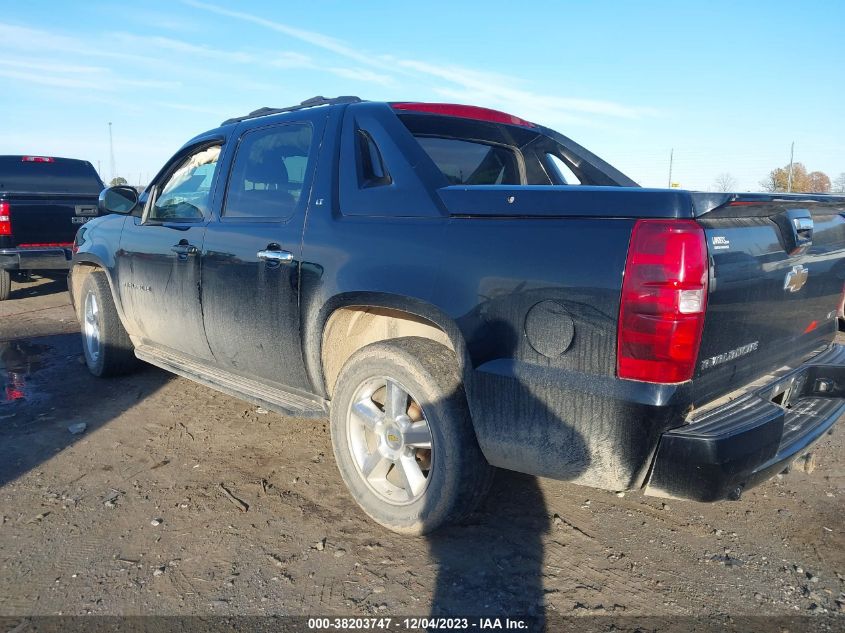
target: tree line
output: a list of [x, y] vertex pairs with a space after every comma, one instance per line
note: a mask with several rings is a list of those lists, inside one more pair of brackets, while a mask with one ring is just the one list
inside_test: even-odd
[[828, 175], [820, 171], [809, 172], [803, 164], [799, 162], [792, 164], [791, 179], [789, 165], [772, 170], [768, 176], [760, 183], [764, 190], [770, 192], [784, 192], [788, 191], [804, 193], [820, 193], [845, 192], [845, 171], [832, 182]]
[[[771, 192], [819, 193], [845, 193], [845, 172], [841, 173], [833, 181], [826, 173], [819, 171], [809, 172], [801, 162], [792, 163], [791, 178], [789, 165], [772, 170], [767, 177], [759, 182], [764, 191]], [[728, 192], [735, 191], [737, 182], [730, 173], [725, 172], [717, 176], [712, 186], [713, 191]]]

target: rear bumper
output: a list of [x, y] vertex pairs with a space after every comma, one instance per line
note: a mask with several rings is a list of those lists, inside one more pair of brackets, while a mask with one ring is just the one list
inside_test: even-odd
[[646, 486], [646, 494], [703, 501], [714, 501], [732, 497], [776, 474], [826, 433], [845, 411], [845, 346], [834, 345], [783, 377], [727, 403], [693, 418], [688, 425], [664, 433], [661, 437]]
[[681, 424], [691, 399], [690, 384], [668, 385], [622, 380], [612, 376], [586, 375], [560, 367], [551, 367], [509, 359], [497, 359], [476, 367], [465, 384], [476, 436], [487, 461], [493, 466], [603, 489], [617, 491], [642, 487], [662, 433]]
[[31, 248], [12, 248], [0, 249], [0, 269], [11, 270], [67, 270], [70, 266], [72, 254], [70, 248], [56, 247], [35, 247]]

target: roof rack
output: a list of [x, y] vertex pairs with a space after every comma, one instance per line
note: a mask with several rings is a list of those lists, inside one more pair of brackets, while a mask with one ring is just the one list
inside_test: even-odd
[[246, 115], [227, 119], [220, 124], [225, 125], [265, 116], [282, 113], [295, 111], [317, 106], [356, 103], [363, 102], [358, 96], [341, 96], [333, 98], [326, 98], [322, 96], [315, 96], [304, 101], [297, 105], [281, 108], [263, 107], [253, 111]]

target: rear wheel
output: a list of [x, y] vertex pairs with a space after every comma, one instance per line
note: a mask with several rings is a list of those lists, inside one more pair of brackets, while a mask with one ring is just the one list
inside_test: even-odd
[[82, 284], [82, 295], [78, 303], [85, 361], [92, 374], [102, 377], [126, 374], [135, 369], [138, 363], [134, 353], [134, 348], [117, 314], [105, 273], [98, 271], [87, 274]]
[[387, 528], [401, 533], [425, 534], [445, 524], [457, 522], [476, 508], [488, 490], [494, 470], [483, 457], [474, 433], [454, 354], [444, 346], [422, 338], [403, 338], [365, 346], [350, 358], [339, 374], [332, 403], [331, 424], [333, 448], [340, 472], [355, 500], [370, 517]]
[[0, 269], [0, 301], [6, 300], [9, 298], [11, 291], [11, 275], [9, 271], [4, 269]]

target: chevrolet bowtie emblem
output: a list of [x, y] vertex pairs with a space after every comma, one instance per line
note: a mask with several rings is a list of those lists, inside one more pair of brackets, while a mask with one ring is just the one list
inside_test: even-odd
[[795, 265], [786, 275], [784, 285], [784, 290], [791, 292], [798, 292], [805, 284], [808, 278], [809, 272], [807, 268], [802, 265]]

